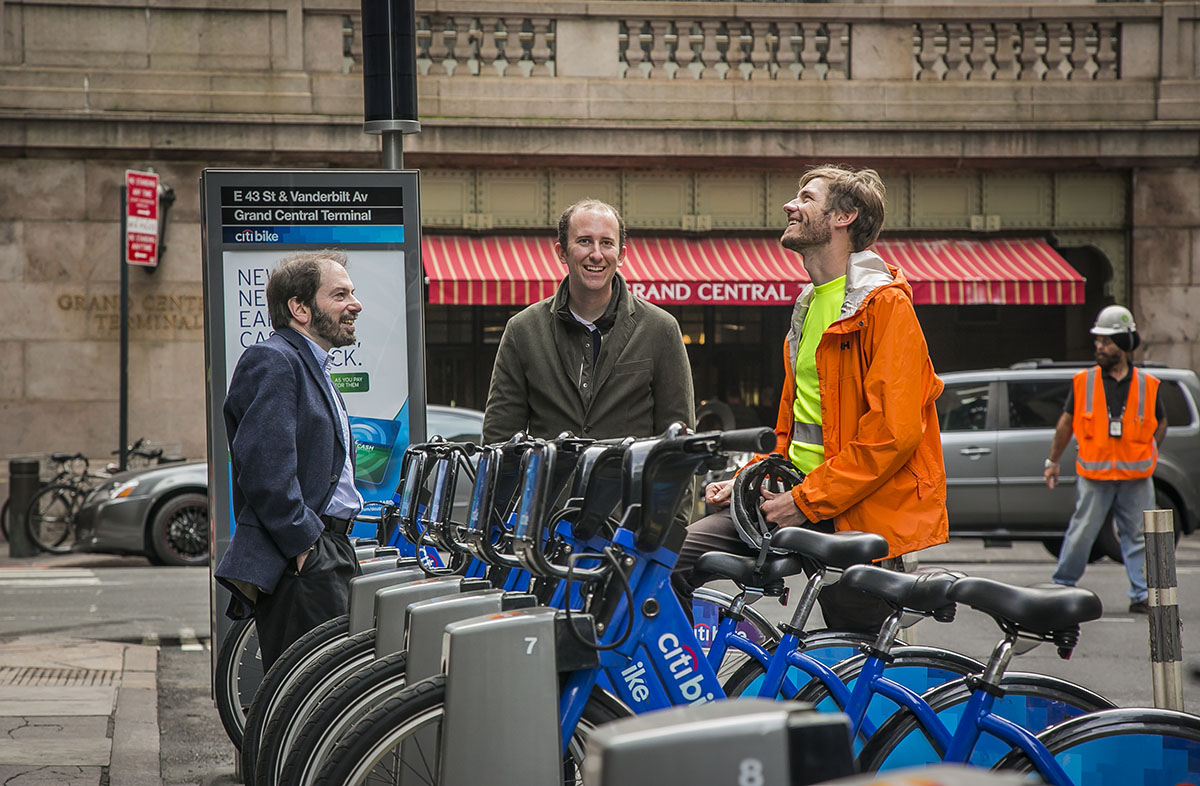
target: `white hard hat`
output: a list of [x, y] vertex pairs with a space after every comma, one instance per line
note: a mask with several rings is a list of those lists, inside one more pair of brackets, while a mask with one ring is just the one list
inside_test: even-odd
[[1101, 310], [1097, 316], [1094, 326], [1090, 331], [1091, 335], [1108, 336], [1136, 333], [1137, 329], [1131, 313], [1127, 308], [1119, 305], [1110, 305]]

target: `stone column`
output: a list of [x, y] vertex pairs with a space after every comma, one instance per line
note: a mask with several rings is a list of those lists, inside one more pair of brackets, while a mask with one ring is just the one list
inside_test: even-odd
[[1200, 368], [1200, 166], [1184, 168], [1134, 170], [1132, 185], [1133, 225], [1131, 268], [1133, 289], [1133, 309], [1143, 341], [1142, 357], [1192, 369]]

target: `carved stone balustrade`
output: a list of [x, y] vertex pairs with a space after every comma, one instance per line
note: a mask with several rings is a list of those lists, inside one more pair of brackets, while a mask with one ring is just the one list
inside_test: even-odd
[[914, 80], [954, 81], [958, 80], [997, 81], [1116, 80], [1121, 77], [1118, 64], [1121, 42], [1120, 24], [1117, 20], [1023, 21], [1006, 20], [961, 22], [921, 21], [913, 23]]

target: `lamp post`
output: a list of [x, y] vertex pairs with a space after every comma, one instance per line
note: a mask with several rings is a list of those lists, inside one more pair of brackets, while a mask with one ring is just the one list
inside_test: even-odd
[[420, 133], [417, 106], [415, 11], [413, 0], [362, 0], [363, 73], [364, 87], [364, 133], [382, 135], [383, 169], [403, 169], [403, 135]]

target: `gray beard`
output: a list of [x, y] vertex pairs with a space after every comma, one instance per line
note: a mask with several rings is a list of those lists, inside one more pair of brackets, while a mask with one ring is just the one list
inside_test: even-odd
[[341, 332], [339, 322], [335, 321], [329, 313], [322, 310], [314, 305], [312, 307], [313, 319], [313, 330], [317, 335], [330, 343], [332, 347], [343, 347], [354, 343], [354, 337]]

